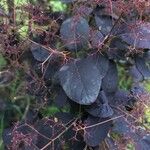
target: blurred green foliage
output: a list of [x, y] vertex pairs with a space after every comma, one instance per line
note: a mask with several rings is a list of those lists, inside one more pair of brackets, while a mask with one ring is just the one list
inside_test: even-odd
[[150, 92], [150, 80], [147, 81], [146, 82], [145, 80], [144, 85], [148, 92]]
[[59, 112], [61, 111], [57, 108], [59, 107], [54, 106], [51, 106], [44, 108], [41, 112], [43, 116], [46, 116], [44, 117], [49, 116], [53, 116], [58, 112]]
[[128, 144], [127, 145], [126, 150], [135, 150], [135, 148], [133, 144], [134, 143], [130, 143]]
[[132, 84], [132, 80], [130, 76], [129, 76], [127, 71], [123, 66], [119, 65], [117, 66], [118, 70], [119, 82], [119, 87], [122, 89], [126, 90], [130, 89], [130, 88]]
[[7, 64], [7, 62], [1, 53], [0, 54], [0, 70], [2, 70]]
[[61, 1], [57, 0], [52, 0], [51, 2], [50, 0], [50, 4], [51, 6], [53, 11], [55, 12], [60, 11], [58, 12], [62, 11], [65, 11], [67, 7], [65, 3], [64, 5]]

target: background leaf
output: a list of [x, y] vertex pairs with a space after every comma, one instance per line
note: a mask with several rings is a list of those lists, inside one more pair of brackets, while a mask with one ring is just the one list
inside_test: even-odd
[[84, 48], [88, 48], [87, 47], [89, 36], [89, 27], [88, 23], [84, 18], [75, 16], [73, 17], [68, 19], [63, 22], [60, 29], [60, 34], [63, 41], [67, 49], [68, 48], [70, 50], [80, 50]]
[[48, 50], [45, 49], [41, 46], [40, 45], [32, 44], [31, 47], [31, 51], [35, 59], [41, 62], [45, 61], [48, 57], [50, 54], [48, 51]]
[[139, 56], [135, 57], [135, 63], [137, 68], [142, 75], [143, 75], [144, 79], [146, 79], [150, 78], [150, 66], [146, 64], [145, 59], [141, 57], [137, 57]]
[[122, 35], [121, 33], [121, 38], [126, 42], [132, 46], [136, 48], [139, 48], [150, 49], [150, 41], [149, 43], [150, 35], [150, 23], [148, 23], [144, 22], [146, 23], [131, 24], [125, 27], [124, 31], [125, 29], [125, 31]]
[[110, 61], [109, 66], [108, 72], [107, 73], [103, 79], [102, 82], [102, 89], [106, 92], [111, 93], [116, 91], [117, 90], [118, 82], [118, 73], [117, 69], [116, 64], [114, 61]]
[[93, 147], [98, 145], [106, 138], [109, 131], [111, 127], [112, 122], [111, 121], [107, 122], [108, 123], [102, 123], [103, 121], [109, 120], [107, 119], [109, 118], [105, 119], [102, 119], [89, 116], [86, 121], [87, 122], [85, 122], [87, 126], [94, 125], [101, 122], [101, 123], [103, 124], [98, 125], [87, 129], [85, 129], [84, 138], [84, 139], [87, 144], [87, 145], [92, 146], [93, 146]]

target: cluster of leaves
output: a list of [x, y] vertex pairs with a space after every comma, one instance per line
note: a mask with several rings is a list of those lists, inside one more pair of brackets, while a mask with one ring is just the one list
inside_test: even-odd
[[[6, 149], [33, 149], [37, 150], [56, 149], [70, 149], [74, 150], [81, 149], [91, 149], [95, 150], [104, 147], [101, 149], [123, 149], [132, 141], [135, 147], [138, 149], [148, 150], [150, 146], [150, 138], [149, 129], [143, 124], [143, 115], [150, 102], [150, 95], [142, 86], [143, 81], [147, 81], [150, 77], [150, 19], [148, 15], [149, 9], [147, 1], [142, 1], [134, 0], [130, 2], [125, 0], [118, 1], [96, 0], [60, 0], [65, 9], [57, 12], [52, 11], [51, 4], [46, 1], [38, 0], [38, 3], [31, 1], [30, 4], [26, 4], [16, 7], [14, 3], [8, 3], [8, 13], [0, 9], [0, 14], [2, 18], [0, 29], [1, 43], [0, 41], [1, 52], [7, 59], [10, 66], [9, 70], [0, 72], [0, 85], [6, 85], [13, 79], [12, 69], [23, 69], [24, 75], [26, 94], [32, 97], [33, 102], [27, 105], [22, 118], [17, 120], [18, 122], [4, 129], [3, 136], [4, 145]], [[118, 65], [122, 67], [128, 74], [131, 77], [132, 81], [129, 89], [120, 89], [119, 84]], [[22, 34], [20, 28], [27, 26], [27, 34]], [[7, 103], [0, 109], [0, 112], [7, 108]], [[47, 110], [54, 110], [47, 115]], [[26, 20], [23, 19], [19, 16], [24, 16]]]

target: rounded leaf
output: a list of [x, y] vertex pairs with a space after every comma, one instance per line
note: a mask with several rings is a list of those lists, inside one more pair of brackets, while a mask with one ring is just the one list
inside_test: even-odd
[[109, 33], [111, 30], [113, 26], [112, 18], [109, 16], [101, 15], [103, 16], [97, 16], [96, 14], [95, 19], [95, 21], [98, 28], [103, 35], [105, 35], [109, 34]]
[[88, 46], [89, 32], [89, 27], [88, 23], [84, 18], [80, 17], [73, 17], [68, 19], [63, 22], [60, 29], [60, 33], [62, 40], [64, 43], [67, 49], [75, 51], [73, 50], [79, 50], [87, 47]]
[[93, 146], [93, 147], [98, 145], [106, 138], [109, 131], [111, 127], [112, 123], [111, 121], [110, 121], [103, 123], [104, 121], [108, 120], [108, 118], [106, 119], [94, 118], [96, 117], [89, 116], [85, 122], [87, 127], [92, 125], [96, 125], [94, 127], [86, 128], [85, 131], [84, 135], [84, 139], [87, 145], [92, 146]]
[[32, 44], [31, 47], [31, 51], [34, 58], [38, 61], [42, 62], [46, 60], [49, 56], [50, 55], [48, 51], [41, 46], [36, 44]]
[[95, 63], [92, 59], [88, 58], [80, 60], [77, 60], [71, 63], [64, 65], [60, 70], [58, 74], [58, 75], [60, 82], [61, 85], [69, 98], [74, 101], [80, 104], [88, 105], [96, 101], [101, 85], [101, 76], [98, 69], [95, 64]]

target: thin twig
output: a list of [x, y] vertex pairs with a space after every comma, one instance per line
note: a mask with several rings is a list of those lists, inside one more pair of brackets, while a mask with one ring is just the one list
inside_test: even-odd
[[102, 122], [99, 122], [99, 123], [88, 126], [82, 128], [83, 130], [87, 129], [98, 126], [99, 125], [106, 123], [110, 121], [118, 119], [125, 116], [126, 115], [122, 115], [115, 117]]
[[73, 120], [73, 123], [67, 127], [66, 128], [66, 129], [59, 134], [54, 138], [51, 140], [42, 148], [39, 150], [44, 150], [45, 149], [53, 142], [61, 136], [68, 130], [73, 126], [78, 119], [77, 117], [74, 122]]

